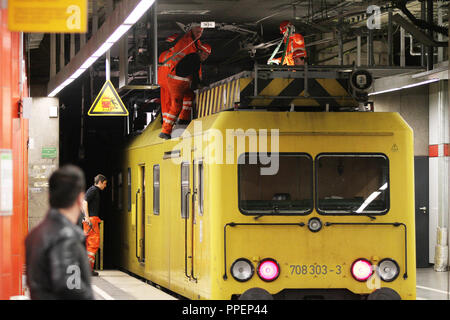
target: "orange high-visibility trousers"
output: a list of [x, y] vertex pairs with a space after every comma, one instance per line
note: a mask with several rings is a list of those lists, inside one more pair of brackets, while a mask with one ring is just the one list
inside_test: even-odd
[[91, 226], [87, 222], [83, 222], [83, 226], [84, 232], [86, 236], [86, 248], [90, 265], [92, 270], [94, 269], [95, 259], [96, 252], [98, 251], [100, 244], [100, 235], [99, 224], [101, 221], [99, 217], [94, 216], [90, 218]]
[[[167, 85], [167, 77], [170, 71], [171, 64], [167, 63], [158, 67], [158, 83], [160, 87], [161, 112], [163, 115], [169, 111], [171, 105], [170, 96]], [[170, 49], [161, 53], [159, 59], [159, 63], [162, 63], [170, 57], [172, 53]]]
[[[162, 133], [170, 134], [177, 118], [180, 114], [180, 119], [186, 120], [190, 120], [191, 108], [194, 95], [190, 87], [192, 81], [188, 78], [184, 78], [171, 74], [168, 77], [168, 88], [170, 93], [171, 99], [171, 107], [169, 111], [165, 117], [163, 115], [163, 120]], [[181, 116], [186, 117], [181, 119]], [[184, 110], [183, 114], [180, 113]]]

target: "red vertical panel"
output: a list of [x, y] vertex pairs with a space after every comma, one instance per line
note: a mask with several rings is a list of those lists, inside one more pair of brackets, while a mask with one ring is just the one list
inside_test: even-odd
[[11, 33], [12, 48], [11, 53], [11, 82], [12, 86], [11, 91], [12, 96], [11, 100], [13, 123], [13, 162], [14, 192], [13, 196], [14, 210], [12, 218], [12, 246], [11, 250], [12, 258], [12, 289], [15, 295], [22, 294], [22, 266], [21, 262], [22, 258], [23, 236], [22, 226], [23, 212], [23, 204], [21, 200], [24, 192], [22, 173], [23, 161], [22, 142], [23, 138], [22, 133], [22, 122], [19, 116], [20, 84], [20, 33]]
[[[22, 294], [22, 280], [23, 266], [25, 262], [24, 253], [24, 239], [27, 233], [28, 217], [28, 200], [27, 191], [28, 169], [28, 153], [27, 149], [28, 131], [28, 121], [19, 118], [20, 84], [20, 34], [9, 32], [7, 26], [7, 9], [0, 9], [0, 149], [13, 150], [13, 216], [0, 216], [0, 299], [9, 299], [10, 296]], [[26, 85], [24, 85], [24, 93], [26, 93]]]
[[0, 82], [1, 84], [0, 89], [2, 92], [0, 103], [2, 106], [2, 116], [0, 126], [1, 133], [0, 136], [0, 147], [7, 149], [11, 149], [11, 139], [12, 135], [11, 126], [12, 122], [10, 102], [11, 102], [11, 63], [10, 59], [11, 43], [11, 34], [7, 29], [7, 15], [6, 10], [2, 9], [1, 12], [1, 19], [0, 24], [1, 36], [0, 40], [1, 44], [0, 49], [0, 65], [1, 69], [0, 76]]
[[[11, 103], [10, 85], [10, 63], [11, 39], [10, 34], [7, 30], [6, 10], [1, 9], [0, 14], [0, 69], [1, 67], [0, 77], [0, 149], [11, 149], [11, 139], [12, 135], [11, 126], [12, 123], [10, 101]], [[12, 271], [11, 266], [11, 221], [10, 217], [0, 217], [1, 222], [0, 226], [2, 230], [0, 246], [1, 263], [0, 276], [0, 299], [7, 299], [11, 291], [11, 275]]]
[[2, 284], [4, 293], [3, 299], [8, 299], [12, 292], [12, 275], [13, 269], [12, 271], [11, 250], [11, 217], [2, 217], [3, 223], [3, 236], [6, 241], [5, 242], [2, 249], [3, 257], [3, 262], [2, 260], [3, 267]]
[[21, 292], [21, 287], [22, 287], [20, 270], [22, 269], [21, 261], [23, 241], [22, 236], [22, 230], [23, 208], [22, 195], [24, 191], [23, 186], [22, 168], [23, 166], [23, 152], [21, 144], [22, 136], [22, 123], [21, 119], [13, 119], [13, 161], [14, 165], [13, 167], [14, 189], [13, 199], [14, 207], [14, 213], [12, 217], [12, 271], [13, 269], [12, 278], [13, 292]]
[[11, 96], [12, 114], [12, 118], [19, 118], [19, 100], [20, 98], [19, 93], [20, 84], [19, 86], [20, 80], [20, 33], [14, 32], [16, 33], [11, 33], [11, 66]]
[[[4, 258], [3, 247], [5, 239], [3, 233], [4, 226], [3, 225], [3, 219], [4, 218], [0, 217], [0, 299], [4, 299], [5, 293], [3, 286], [4, 277], [3, 262]], [[3, 107], [1, 102], [3, 94], [2, 89], [3, 85], [0, 71], [0, 148], [4, 147], [3, 146], [3, 133], [2, 129], [4, 120], [3, 119]], [[0, 39], [1, 39], [3, 34], [3, 10], [0, 9]], [[1, 40], [0, 41], [0, 64], [2, 61], [3, 45]]]

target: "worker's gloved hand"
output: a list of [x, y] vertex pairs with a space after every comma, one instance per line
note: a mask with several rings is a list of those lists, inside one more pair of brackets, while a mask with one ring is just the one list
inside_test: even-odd
[[272, 60], [268, 61], [268, 64], [271, 65], [279, 65], [280, 63], [280, 61], [276, 60]]

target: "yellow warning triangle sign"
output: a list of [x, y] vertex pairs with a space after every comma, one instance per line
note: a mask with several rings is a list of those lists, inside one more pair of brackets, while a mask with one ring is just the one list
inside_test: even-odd
[[107, 80], [101, 90], [91, 107], [88, 113], [89, 116], [127, 116], [129, 115], [128, 111], [121, 100], [114, 87], [111, 81]]

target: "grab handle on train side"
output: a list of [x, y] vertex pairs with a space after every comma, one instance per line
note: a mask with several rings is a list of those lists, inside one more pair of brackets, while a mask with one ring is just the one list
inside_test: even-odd
[[[185, 197], [185, 222], [185, 276], [190, 280], [191, 280], [191, 276], [188, 273], [188, 265], [187, 267], [188, 262], [188, 250], [187, 246], [188, 244], [187, 233], [188, 225], [187, 227], [187, 222], [189, 215], [189, 198], [190, 192], [189, 188], [186, 192]], [[191, 256], [189, 257], [190, 259], [191, 257]]]
[[138, 253], [139, 242], [138, 239], [138, 198], [140, 191], [140, 189], [137, 189], [136, 194], [135, 218], [135, 225], [136, 229], [135, 234], [135, 248], [136, 250], [135, 255], [139, 262], [141, 261], [140, 255]]

